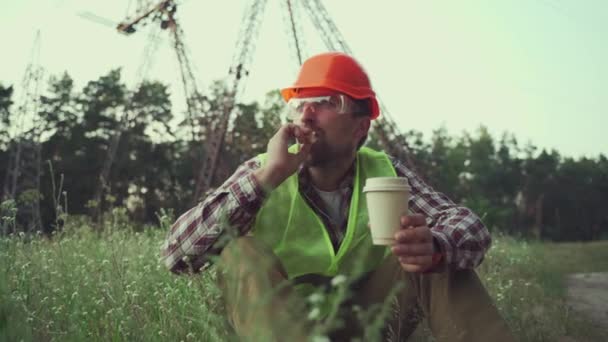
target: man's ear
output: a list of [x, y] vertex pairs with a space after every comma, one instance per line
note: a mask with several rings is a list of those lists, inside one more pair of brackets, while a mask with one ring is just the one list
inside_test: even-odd
[[357, 134], [357, 139], [359, 139], [367, 135], [371, 124], [371, 121], [369, 117], [360, 117], [357, 125], [356, 136]]

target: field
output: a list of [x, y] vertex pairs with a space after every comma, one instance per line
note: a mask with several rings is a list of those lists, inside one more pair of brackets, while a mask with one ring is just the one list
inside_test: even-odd
[[[102, 233], [92, 231], [85, 220], [70, 218], [63, 232], [50, 238], [38, 236], [13, 236], [0, 238], [0, 341], [120, 341], [222, 341], [234, 339], [225, 323], [212, 271], [198, 276], [173, 276], [158, 261], [159, 247], [167, 228], [149, 227], [136, 231], [124, 220], [113, 220]], [[529, 242], [495, 234], [493, 247], [479, 270], [480, 276], [520, 341], [604, 341], [607, 337], [580, 314], [574, 312], [565, 304], [564, 276], [569, 273], [608, 271], [608, 242], [578, 243], [551, 243]], [[424, 333], [417, 335], [416, 340], [430, 340]]]

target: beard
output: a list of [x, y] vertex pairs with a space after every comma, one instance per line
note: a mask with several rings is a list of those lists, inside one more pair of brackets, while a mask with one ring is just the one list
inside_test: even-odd
[[334, 164], [352, 155], [352, 146], [339, 145], [334, 145], [327, 142], [324, 137], [320, 137], [316, 142], [312, 144], [310, 152], [304, 164], [307, 167], [330, 167]]

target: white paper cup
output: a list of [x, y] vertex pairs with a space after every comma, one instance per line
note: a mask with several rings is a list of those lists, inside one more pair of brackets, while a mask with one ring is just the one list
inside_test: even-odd
[[363, 191], [366, 195], [368, 212], [373, 243], [375, 245], [392, 245], [394, 242], [394, 235], [400, 228], [400, 217], [408, 214], [408, 205], [410, 190], [407, 179], [399, 177], [378, 177], [367, 179]]

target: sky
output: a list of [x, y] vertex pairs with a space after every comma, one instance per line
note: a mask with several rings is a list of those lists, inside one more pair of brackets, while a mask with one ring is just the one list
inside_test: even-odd
[[[466, 131], [472, 133], [483, 124], [496, 139], [504, 132], [513, 133], [521, 145], [529, 142], [541, 149], [555, 149], [566, 157], [596, 157], [601, 153], [608, 154], [608, 2], [600, 0], [555, 0], [435, 1], [377, 0], [373, 1], [325, 0], [324, 4], [355, 56], [368, 72], [376, 91], [400, 129], [421, 131], [428, 139], [433, 131], [443, 126], [455, 137]], [[112, 27], [132, 13], [138, 1], [120, 0], [0, 0], [0, 39], [3, 43], [0, 67], [0, 82], [5, 85], [14, 84], [18, 90], [31, 54], [36, 33], [40, 32], [40, 65], [51, 75], [59, 75], [67, 70], [79, 90], [87, 83], [120, 66], [127, 85], [134, 85], [149, 36], [145, 28], [129, 36], [121, 35]], [[184, 38], [200, 89], [227, 75], [234, 51], [242, 15], [250, 0], [182, 0], [176, 13], [184, 31]], [[290, 49], [281, 0], [268, 0], [243, 100], [261, 102], [268, 91], [288, 86], [295, 80], [299, 64]], [[167, 32], [161, 32], [153, 62], [146, 74], [148, 78], [170, 84], [174, 106], [181, 111], [184, 105], [178, 66]], [[308, 56], [326, 50], [312, 22], [302, 11], [305, 52]], [[90, 13], [107, 21], [108, 25], [85, 18], [82, 13]]]

